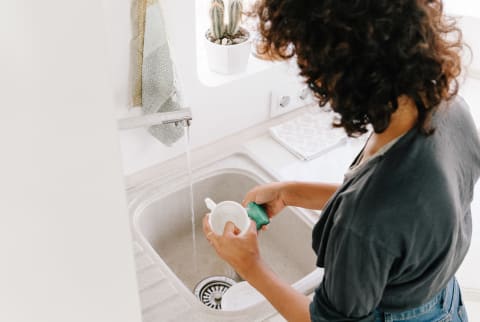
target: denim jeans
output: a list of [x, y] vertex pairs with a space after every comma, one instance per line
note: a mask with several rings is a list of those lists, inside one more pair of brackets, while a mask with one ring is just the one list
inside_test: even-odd
[[379, 309], [375, 310], [375, 322], [451, 322], [468, 322], [468, 318], [462, 300], [459, 286], [455, 278], [452, 278], [445, 289], [444, 289], [430, 301], [416, 308], [400, 312], [393, 313], [385, 312]]

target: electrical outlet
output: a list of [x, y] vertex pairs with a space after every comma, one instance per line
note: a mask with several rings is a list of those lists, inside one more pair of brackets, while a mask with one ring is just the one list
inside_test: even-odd
[[315, 102], [313, 94], [307, 85], [306, 85], [300, 81], [293, 81], [280, 88], [273, 89], [271, 92], [270, 107], [270, 117], [275, 117], [294, 110], [300, 108], [314, 104]]

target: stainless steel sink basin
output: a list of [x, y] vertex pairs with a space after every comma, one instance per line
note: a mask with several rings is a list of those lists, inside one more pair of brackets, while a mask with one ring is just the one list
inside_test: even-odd
[[[204, 237], [201, 223], [203, 215], [208, 212], [203, 201], [204, 197], [209, 196], [215, 201], [232, 200], [241, 202], [245, 193], [259, 183], [247, 175], [227, 172], [212, 176], [194, 184], [194, 199], [196, 247], [196, 256], [194, 256], [188, 186], [158, 199], [145, 208], [139, 220], [139, 227], [141, 232], [159, 255], [192, 292], [197, 283], [206, 277], [214, 275], [226, 276], [239, 281], [238, 277], [228, 264], [220, 259]], [[262, 256], [272, 269], [285, 280], [292, 284], [311, 272], [315, 265], [315, 256], [310, 247], [311, 235], [311, 228], [309, 224], [290, 209], [286, 209], [272, 221], [268, 231], [260, 231], [259, 236], [259, 243]]]
[[[195, 226], [195, 252], [192, 234], [189, 188], [188, 181], [184, 175], [180, 178], [173, 176], [164, 182], [152, 183], [136, 195], [130, 207], [134, 215], [134, 224], [135, 232], [150, 248], [159, 261], [163, 261], [191, 295], [189, 299], [200, 302], [194, 295], [195, 286], [203, 280], [213, 276], [225, 277], [239, 283], [241, 279], [232, 268], [218, 257], [203, 235], [202, 228], [202, 218], [208, 211], [204, 203], [204, 198], [209, 197], [218, 202], [225, 200], [241, 201], [248, 190], [259, 184], [275, 180], [274, 176], [244, 154], [236, 154], [225, 159], [219, 160], [207, 166], [194, 170], [193, 179]], [[311, 248], [311, 232], [313, 224], [302, 211], [292, 208], [286, 208], [272, 220], [268, 230], [259, 232], [259, 242], [261, 255], [271, 268], [283, 279], [301, 291], [307, 293], [312, 291], [319, 283], [321, 276], [315, 269], [315, 255]], [[208, 305], [212, 308], [220, 308]]]

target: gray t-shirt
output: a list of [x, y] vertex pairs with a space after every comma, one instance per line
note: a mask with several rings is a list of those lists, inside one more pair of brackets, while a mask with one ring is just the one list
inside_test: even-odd
[[376, 308], [391, 312], [402, 311], [419, 306], [429, 300], [443, 288], [455, 273], [466, 255], [471, 239], [471, 204], [475, 184], [480, 174], [480, 139], [464, 99], [457, 97], [447, 103], [441, 104], [433, 116], [434, 135], [424, 136], [415, 127], [401, 137], [385, 151], [374, 156], [345, 178], [344, 182], [327, 204], [313, 231], [313, 249], [318, 254], [317, 265], [324, 268], [324, 279], [317, 289], [310, 310], [312, 321], [373, 321], [373, 313]]

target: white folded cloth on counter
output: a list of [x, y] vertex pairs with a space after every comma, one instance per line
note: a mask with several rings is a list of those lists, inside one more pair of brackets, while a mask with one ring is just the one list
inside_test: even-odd
[[347, 136], [343, 128], [334, 128], [332, 125], [334, 116], [334, 112], [326, 112], [316, 109], [316, 110], [308, 111], [304, 114], [289, 121], [270, 128], [269, 132], [274, 139], [299, 159], [307, 161], [318, 157], [323, 154], [340, 145], [345, 144], [347, 140]]

